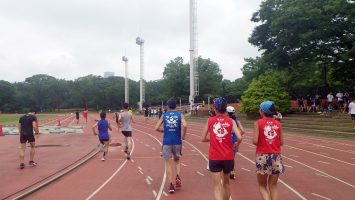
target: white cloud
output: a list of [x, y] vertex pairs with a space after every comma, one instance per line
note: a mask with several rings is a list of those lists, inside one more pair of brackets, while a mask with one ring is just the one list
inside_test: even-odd
[[[21, 81], [35, 74], [44, 73], [58, 78], [73, 79], [90, 74], [101, 75], [106, 71], [113, 71], [116, 75], [124, 76], [124, 64], [120, 59], [125, 53], [129, 60], [129, 78], [139, 80], [139, 46], [135, 44], [135, 39], [140, 33], [145, 40], [145, 76], [147, 80], [154, 80], [162, 78], [163, 69], [168, 62], [178, 56], [182, 56], [187, 63], [189, 56], [189, 10], [189, 0], [152, 0], [148, 1], [136, 0], [108, 0], [104, 1], [94, 0], [60, 0], [56, 1], [36, 0], [23, 1], [17, 0], [2, 1], [0, 9], [0, 23], [2, 27], [0, 31], [0, 79], [10, 81]], [[256, 48], [251, 46], [247, 40], [254, 26], [250, 19], [253, 12], [257, 11], [261, 0], [244, 1], [240, 0], [225, 0], [221, 1], [209, 0], [198, 0], [198, 52], [204, 58], [210, 58], [219, 64], [225, 79], [233, 80], [242, 76], [240, 69], [244, 63], [243, 57], [254, 57], [259, 54]]]

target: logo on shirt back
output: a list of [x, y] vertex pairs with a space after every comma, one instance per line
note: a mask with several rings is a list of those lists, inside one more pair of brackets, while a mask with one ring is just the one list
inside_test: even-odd
[[172, 116], [168, 116], [164, 117], [167, 119], [165, 119], [166, 123], [166, 126], [173, 129], [174, 128], [178, 127], [178, 123], [177, 125], [178, 120], [178, 116], [174, 115], [170, 115]]
[[265, 127], [264, 128], [264, 134], [270, 145], [274, 140], [274, 139], [277, 135], [276, 129], [277, 130], [280, 128], [276, 125], [273, 125], [272, 122], [267, 122]]
[[228, 134], [228, 132], [226, 128], [227, 127], [231, 126], [230, 125], [230, 124], [226, 122], [225, 123], [223, 119], [217, 119], [217, 122], [214, 123], [213, 128], [213, 132], [216, 136], [216, 138], [221, 144], [224, 137], [224, 136]]

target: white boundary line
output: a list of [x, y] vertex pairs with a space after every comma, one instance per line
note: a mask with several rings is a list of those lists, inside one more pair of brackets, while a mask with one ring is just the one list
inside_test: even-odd
[[[89, 200], [96, 194], [113, 179], [116, 175], [123, 167], [127, 162], [128, 160], [126, 159], [121, 165], [107, 180], [98, 188], [88, 197], [87, 196], [86, 200]], [[135, 144], [133, 140], [132, 139], [133, 146], [131, 152], [132, 153], [133, 153], [135, 145], [133, 144]]]
[[323, 196], [315, 193], [310, 193], [313, 195], [327, 200], [331, 200], [331, 199]]

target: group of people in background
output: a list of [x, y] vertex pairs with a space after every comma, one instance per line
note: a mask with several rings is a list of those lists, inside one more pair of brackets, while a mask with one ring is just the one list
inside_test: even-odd
[[301, 96], [297, 98], [297, 100], [299, 112], [330, 112], [335, 110], [339, 110], [342, 114], [348, 112], [349, 108], [349, 103], [350, 105], [351, 100], [350, 96], [348, 92], [344, 92], [338, 91], [340, 92], [335, 93], [335, 95], [331, 92], [327, 95], [326, 99], [321, 99], [319, 94], [313, 95], [308, 95], [305, 97]]

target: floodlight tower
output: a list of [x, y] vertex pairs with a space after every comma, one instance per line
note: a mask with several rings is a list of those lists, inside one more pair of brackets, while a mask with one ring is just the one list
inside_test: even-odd
[[197, 57], [198, 53], [197, 48], [197, 0], [190, 0], [189, 8], [190, 10], [190, 15], [189, 13], [190, 20], [190, 24], [189, 22], [190, 28], [190, 79], [190, 97], [189, 95], [190, 110], [192, 110], [192, 108], [194, 101], [194, 97], [199, 95], [199, 85], [198, 68]]
[[123, 61], [125, 62], [125, 102], [128, 103], [129, 103], [129, 92], [128, 77], [128, 59], [125, 55], [124, 57], [123, 55], [122, 60]]
[[143, 104], [145, 101], [145, 92], [144, 75], [144, 42], [145, 42], [142, 38], [138, 37], [136, 39], [136, 44], [139, 45], [140, 45], [140, 96], [139, 109], [142, 110], [143, 110]]

